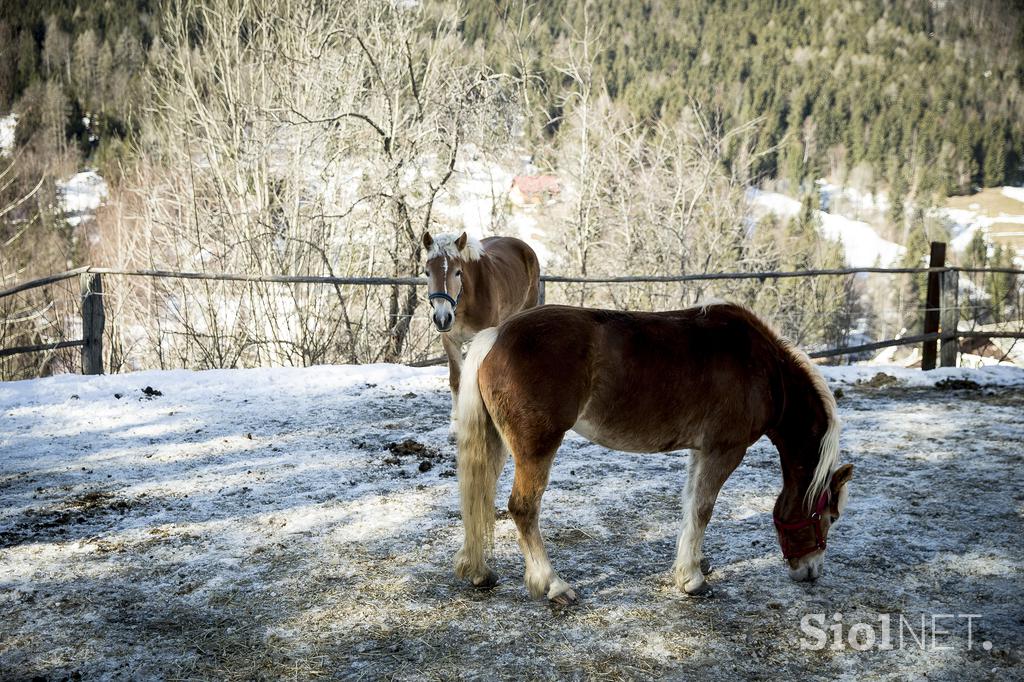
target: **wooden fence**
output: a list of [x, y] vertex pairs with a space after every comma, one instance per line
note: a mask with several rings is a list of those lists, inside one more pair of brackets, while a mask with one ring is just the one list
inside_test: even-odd
[[[959, 314], [958, 297], [959, 273], [1024, 274], [1024, 270], [1009, 268], [966, 268], [946, 265], [946, 243], [932, 242], [929, 268], [846, 268], [772, 272], [705, 273], [686, 275], [595, 277], [574, 277], [547, 275], [541, 277], [541, 303], [544, 301], [546, 283], [653, 283], [756, 279], [761, 281], [791, 278], [806, 278], [874, 273], [885, 274], [927, 274], [926, 306], [922, 334], [858, 345], [810, 352], [811, 358], [829, 358], [883, 349], [887, 347], [922, 344], [922, 370], [935, 369], [937, 360], [942, 367], [955, 366], [960, 340], [972, 338], [1003, 338], [1024, 339], [1024, 333], [959, 331], [957, 325]], [[150, 270], [123, 270], [88, 266], [23, 283], [0, 292], [0, 299], [25, 291], [77, 277], [81, 283], [82, 339], [0, 349], [0, 357], [81, 346], [82, 374], [103, 374], [102, 348], [105, 319], [102, 275], [224, 281], [348, 285], [388, 285], [425, 286], [428, 280], [418, 277], [347, 277], [220, 274]]]

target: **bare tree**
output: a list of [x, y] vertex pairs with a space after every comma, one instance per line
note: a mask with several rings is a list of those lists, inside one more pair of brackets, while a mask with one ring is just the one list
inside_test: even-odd
[[[122, 265], [192, 270], [282, 274], [408, 276], [419, 272], [421, 233], [439, 220], [436, 205], [449, 197], [458, 158], [469, 146], [486, 150], [507, 144], [512, 126], [511, 101], [500, 78], [484, 70], [480, 56], [466, 51], [457, 33], [458, 11], [403, 3], [234, 0], [205, 3], [177, 0], [168, 6], [161, 43], [154, 52], [153, 98], [136, 167], [125, 177], [126, 208], [116, 215], [116, 256]], [[431, 337], [413, 316], [420, 297], [414, 287], [392, 287], [387, 292], [355, 287], [214, 284], [177, 281], [130, 294], [136, 314], [154, 316], [148, 342], [166, 363], [205, 366], [249, 364], [309, 364], [332, 361], [397, 361], [421, 354]]]
[[[62, 251], [51, 231], [39, 231], [40, 216], [34, 205], [45, 180], [41, 179], [27, 189], [21, 189], [15, 160], [8, 160], [0, 155], [0, 289], [4, 289], [20, 281], [46, 275], [60, 269], [64, 260]], [[60, 284], [49, 287], [33, 289], [0, 299], [0, 347], [44, 344], [68, 339], [73, 326], [76, 297], [68, 295], [67, 286]], [[73, 355], [66, 351], [11, 356], [0, 358], [0, 381], [45, 375], [71, 367]]]

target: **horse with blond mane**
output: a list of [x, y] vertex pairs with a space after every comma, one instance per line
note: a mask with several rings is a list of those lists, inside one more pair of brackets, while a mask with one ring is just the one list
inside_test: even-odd
[[428, 299], [432, 308], [432, 319], [441, 336], [442, 344], [448, 359], [450, 385], [452, 393], [452, 426], [456, 423], [455, 406], [459, 389], [463, 360], [462, 347], [483, 329], [495, 326], [513, 314], [538, 304], [540, 264], [533, 249], [523, 241], [509, 237], [492, 237], [477, 241], [464, 233], [432, 236], [428, 231], [421, 240], [426, 250], [425, 273], [428, 279]]
[[674, 312], [637, 313], [546, 305], [515, 315], [496, 328], [479, 333], [471, 345], [463, 369], [464, 385], [458, 397], [458, 473], [465, 538], [455, 560], [455, 572], [479, 587], [492, 586], [498, 579], [486, 562], [495, 520], [496, 483], [509, 450], [516, 464], [508, 510], [517, 527], [525, 565], [525, 583], [531, 595], [566, 604], [577, 601], [575, 591], [552, 569], [539, 529], [540, 505], [557, 449], [570, 429], [607, 448], [645, 454], [690, 448], [684, 515], [673, 571], [676, 586], [690, 595], [708, 591], [702, 541], [719, 491], [751, 445], [765, 433], [778, 449], [784, 483], [775, 503], [773, 517], [782, 552], [794, 580], [814, 580], [821, 574], [828, 530], [844, 508], [852, 465], [838, 465], [840, 423], [833, 394], [809, 358], [777, 335], [751, 311], [733, 304], [713, 304]]

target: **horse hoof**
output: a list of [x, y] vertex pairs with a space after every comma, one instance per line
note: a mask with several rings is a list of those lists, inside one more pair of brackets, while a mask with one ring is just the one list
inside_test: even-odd
[[494, 588], [499, 582], [498, 575], [493, 571], [489, 571], [487, 575], [482, 578], [472, 580], [473, 588], [484, 590]]
[[578, 602], [578, 598], [574, 591], [570, 588], [564, 592], [550, 598], [550, 603], [566, 606], [574, 605]]
[[712, 571], [712, 567], [708, 559], [704, 558], [700, 562], [700, 570], [703, 575], [708, 576]]
[[696, 586], [692, 588], [684, 587], [684, 591], [688, 596], [695, 597], [707, 597], [712, 595], [712, 590], [709, 584], [706, 581], [703, 580]]

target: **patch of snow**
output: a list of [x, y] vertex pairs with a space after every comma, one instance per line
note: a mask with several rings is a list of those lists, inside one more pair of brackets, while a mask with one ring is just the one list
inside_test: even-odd
[[852, 187], [835, 185], [822, 179], [815, 181], [823, 197], [830, 205], [835, 202], [835, 198], [842, 198], [849, 202], [854, 208], [860, 211], [885, 212], [890, 205], [887, 194], [883, 192], [873, 193], [860, 191]]
[[1017, 363], [1006, 360], [1000, 360], [999, 358], [979, 355], [968, 353], [958, 353], [958, 359], [959, 367], [964, 368], [978, 369], [988, 367], [1001, 366], [999, 367], [1013, 366], [1020, 367], [1022, 363]]
[[85, 218], [90, 217], [108, 196], [108, 189], [105, 181], [95, 170], [86, 170], [75, 174], [66, 181], [57, 183], [61, 203], [68, 222], [74, 226], [81, 222]]
[[955, 252], [960, 253], [965, 251], [974, 239], [976, 234], [981, 230], [984, 235], [984, 229], [982, 225], [971, 219], [963, 221], [955, 219], [951, 216], [950, 217], [957, 229], [953, 230], [955, 235], [950, 240], [950, 245]]
[[512, 176], [497, 163], [489, 163], [478, 157], [474, 158], [471, 149], [457, 164], [449, 191], [440, 197], [437, 207], [438, 213], [444, 215], [458, 227], [479, 238], [494, 234], [495, 230], [493, 219], [498, 211], [499, 206], [505, 199]]
[[1005, 196], [1014, 200], [1024, 203], [1024, 187], [1005, 186], [1001, 188], [1001, 193]]
[[[871, 226], [864, 222], [821, 211], [814, 211], [820, 222], [822, 235], [829, 239], [840, 242], [843, 247], [847, 266], [854, 267], [890, 266], [900, 260], [905, 252], [905, 247], [882, 238]], [[779, 193], [753, 189], [748, 192], [748, 196], [753, 206], [762, 210], [784, 218], [791, 218], [799, 214], [802, 204], [797, 200]]]
[[969, 380], [983, 387], [1001, 387], [1024, 386], [1024, 368], [1008, 365], [995, 365], [974, 369], [965, 367], [955, 368], [939, 368], [926, 372], [922, 370], [891, 365], [877, 365], [864, 363], [847, 366], [818, 366], [828, 382], [834, 384], [853, 384], [871, 379], [880, 373], [893, 377], [899, 385], [913, 388], [932, 387], [943, 380]]
[[542, 270], [553, 262], [553, 254], [544, 241], [546, 235], [544, 230], [540, 227], [539, 222], [530, 210], [514, 210], [509, 219], [509, 223], [515, 236], [524, 241], [531, 246], [537, 255]]
[[12, 113], [8, 115], [0, 118], [0, 155], [8, 154], [14, 149], [15, 137], [15, 132], [17, 121], [17, 115]]
[[844, 247], [847, 263], [852, 267], [888, 266], [898, 262], [906, 251], [905, 247], [882, 238], [870, 225], [861, 221], [852, 220], [838, 215], [823, 213], [819, 211], [824, 235], [830, 239], [840, 241]]
[[751, 189], [748, 193], [748, 197], [751, 201], [753, 205], [763, 208], [775, 215], [786, 218], [790, 218], [796, 216], [799, 212], [801, 208], [801, 203], [797, 200], [780, 193]]

